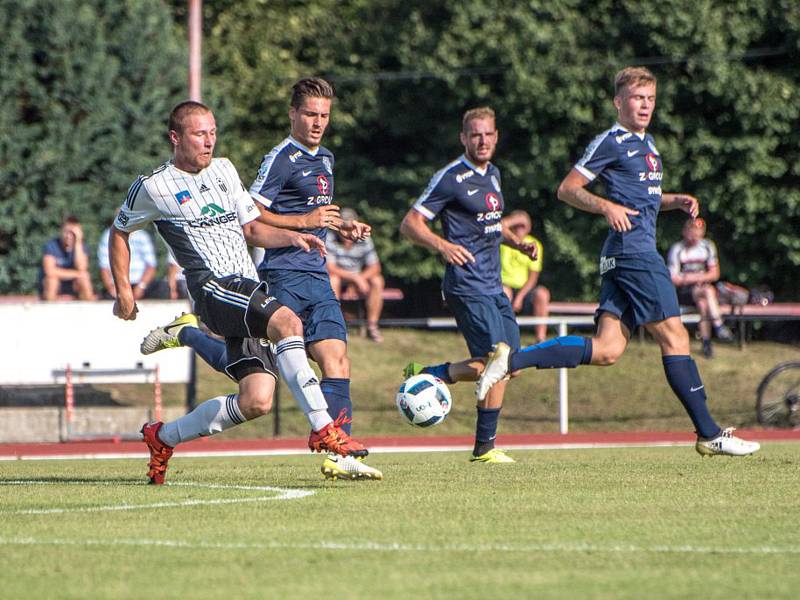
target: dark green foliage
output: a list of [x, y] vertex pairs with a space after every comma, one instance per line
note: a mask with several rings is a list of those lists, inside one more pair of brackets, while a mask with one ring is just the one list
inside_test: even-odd
[[[573, 210], [556, 199], [554, 191], [592, 137], [614, 122], [612, 79], [617, 69], [630, 64], [647, 64], [659, 78], [659, 105], [652, 128], [665, 162], [664, 190], [696, 193], [722, 257], [722, 277], [750, 285], [766, 282], [782, 300], [800, 295], [800, 175], [800, 70], [800, 5], [790, 0], [663, 2], [653, 3], [574, 0], [504, 2], [499, 0], [293, 0], [204, 2], [204, 99], [216, 109], [221, 135], [218, 154], [230, 156], [249, 185], [263, 154], [288, 133], [288, 89], [299, 76], [320, 75], [333, 79], [339, 95], [326, 143], [337, 155], [337, 202], [357, 207], [376, 228], [375, 240], [389, 276], [409, 282], [436, 279], [443, 271], [438, 258], [398, 237], [397, 224], [434, 172], [462, 151], [458, 138], [461, 114], [469, 107], [488, 103], [496, 109], [501, 137], [496, 163], [502, 170], [507, 207], [528, 209], [536, 219], [535, 232], [545, 241], [545, 282], [559, 299], [595, 297], [597, 290], [596, 261], [606, 228], [603, 218]], [[3, 98], [0, 190], [3, 194], [0, 249], [9, 258], [0, 265], [0, 290], [30, 289], [30, 275], [41, 244], [65, 211], [106, 219], [132, 176], [164, 155], [160, 125], [167, 108], [185, 86], [185, 0], [171, 0], [173, 26], [158, 2], [29, 2], [22, 5], [0, 0], [4, 32], [0, 94]], [[661, 216], [660, 251], [678, 238], [683, 214]], [[140, 15], [137, 19], [110, 14], [116, 11]], [[65, 172], [53, 181], [55, 164]], [[134, 35], [145, 20], [145, 34]]]
[[0, 0], [0, 25], [3, 31], [3, 48], [0, 63], [0, 162], [3, 166], [0, 175], [0, 292], [22, 293], [34, 291], [43, 242], [56, 235], [62, 218], [71, 214], [81, 218], [93, 258], [100, 231], [108, 224], [131, 182], [140, 173], [148, 171], [169, 154], [163, 127], [170, 106], [182, 96], [186, 80], [183, 36], [174, 28], [171, 15], [162, 3], [149, 0], [128, 0], [121, 2], [62, 0], [32, 0], [25, 2]]

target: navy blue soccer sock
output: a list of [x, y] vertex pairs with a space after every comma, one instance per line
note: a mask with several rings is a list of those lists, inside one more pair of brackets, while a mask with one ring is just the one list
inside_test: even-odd
[[449, 375], [449, 367], [451, 363], [448, 362], [443, 364], [427, 366], [422, 369], [421, 373], [430, 374], [440, 379], [448, 384], [454, 384]]
[[711, 416], [707, 407], [705, 390], [694, 360], [688, 355], [670, 355], [661, 357], [665, 373], [670, 386], [683, 405], [694, 425], [698, 435], [704, 438], [712, 438], [718, 435], [721, 429]]
[[183, 327], [177, 335], [181, 345], [191, 347], [205, 361], [217, 371], [224, 373], [227, 365], [227, 355], [225, 342], [212, 337], [208, 335], [198, 328], [194, 327]]
[[513, 372], [522, 369], [533, 367], [541, 369], [566, 367], [573, 368], [581, 364], [589, 364], [592, 356], [592, 342], [591, 338], [576, 336], [563, 336], [526, 347], [512, 353], [509, 359], [509, 371]]
[[350, 436], [351, 430], [352, 408], [352, 403], [350, 395], [350, 380], [345, 378], [323, 378], [320, 384], [321, 390], [328, 405], [328, 413], [334, 421], [338, 418], [343, 411], [347, 418], [347, 422], [342, 424], [341, 428]]
[[479, 456], [494, 448], [495, 444], [496, 432], [501, 408], [485, 408], [477, 407], [477, 418], [475, 442], [473, 453], [474, 456]]

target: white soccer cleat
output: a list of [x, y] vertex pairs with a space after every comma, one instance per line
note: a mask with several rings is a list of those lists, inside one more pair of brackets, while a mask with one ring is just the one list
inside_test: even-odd
[[185, 327], [198, 327], [198, 319], [193, 313], [184, 313], [168, 324], [157, 328], [149, 332], [140, 345], [140, 352], [145, 355], [148, 355], [161, 350], [180, 347], [181, 345], [178, 335], [181, 330]]
[[511, 350], [509, 346], [504, 342], [500, 342], [493, 346], [493, 350], [489, 355], [483, 371], [477, 383], [476, 393], [478, 401], [483, 401], [492, 387], [508, 375], [509, 367], [509, 358]]
[[705, 456], [725, 455], [730, 456], [744, 456], [753, 454], [760, 449], [760, 444], [756, 442], [752, 442], [744, 440], [733, 435], [735, 427], [729, 427], [724, 429], [715, 437], [710, 439], [706, 439], [698, 437], [695, 448], [700, 455]]
[[366, 479], [383, 480], [382, 472], [364, 463], [363, 460], [352, 456], [341, 456], [329, 453], [322, 465], [321, 470], [326, 479], [347, 479], [351, 480]]

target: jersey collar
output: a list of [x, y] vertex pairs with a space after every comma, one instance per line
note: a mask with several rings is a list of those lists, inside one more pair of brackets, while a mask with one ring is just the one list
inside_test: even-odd
[[485, 176], [487, 173], [491, 164], [492, 163], [488, 163], [484, 169], [480, 169], [469, 160], [463, 153], [459, 159], [468, 167], [482, 176]]
[[298, 141], [289, 134], [288, 138], [293, 145], [294, 145], [308, 154], [312, 156], [316, 156], [319, 151], [320, 147], [317, 147], [317, 149], [313, 150], [310, 149]]
[[641, 134], [633, 132], [629, 130], [623, 126], [618, 122], [615, 122], [614, 126], [612, 127], [616, 130], [619, 129], [632, 134], [636, 136], [643, 141], [648, 133], [645, 132]]

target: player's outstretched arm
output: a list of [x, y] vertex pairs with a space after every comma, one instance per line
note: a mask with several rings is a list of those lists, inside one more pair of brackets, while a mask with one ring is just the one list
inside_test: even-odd
[[109, 260], [116, 293], [116, 297], [113, 308], [113, 314], [122, 320], [135, 320], [138, 312], [129, 276], [130, 268], [130, 260], [129, 233], [119, 230], [113, 225], [110, 230], [109, 249]]
[[663, 193], [661, 203], [661, 211], [680, 209], [689, 214], [692, 218], [696, 218], [699, 213], [699, 200], [692, 195], [680, 193]]
[[557, 197], [562, 201], [574, 207], [591, 213], [603, 215], [612, 229], [619, 232], [632, 230], [632, 226], [629, 216], [638, 215], [638, 211], [610, 201], [588, 191], [585, 187], [591, 181], [574, 167], [562, 181], [557, 192]]
[[425, 217], [418, 211], [412, 208], [407, 213], [400, 225], [400, 233], [416, 244], [426, 247], [442, 254], [447, 262], [461, 266], [470, 262], [475, 263], [475, 258], [466, 248], [449, 242], [431, 230]]
[[309, 234], [267, 225], [258, 221], [252, 221], [242, 226], [246, 241], [249, 245], [265, 248], [296, 247], [303, 249], [307, 252], [315, 249], [324, 257], [327, 253], [324, 242], [316, 236]]
[[334, 230], [339, 230], [343, 222], [339, 214], [340, 210], [339, 206], [333, 204], [320, 206], [310, 212], [302, 214], [283, 215], [274, 213], [270, 211], [264, 206], [260, 202], [256, 202], [260, 212], [259, 222], [274, 227], [298, 230], [299, 229], [307, 229], [328, 228]]

